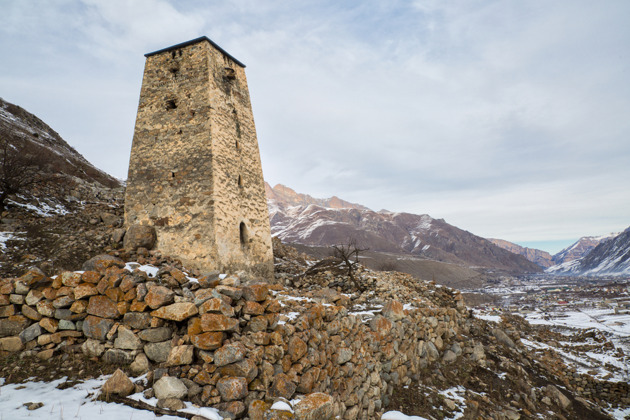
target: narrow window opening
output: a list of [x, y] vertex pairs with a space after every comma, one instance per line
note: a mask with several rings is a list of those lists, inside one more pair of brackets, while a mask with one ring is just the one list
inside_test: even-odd
[[236, 134], [238, 138], [241, 138], [241, 128], [239, 120], [237, 111], [234, 108], [232, 112], [234, 118]]
[[175, 59], [176, 55], [176, 51], [174, 49], [172, 52], [171, 50], [171, 55], [172, 59]]
[[238, 178], [238, 184], [239, 188], [243, 188], [243, 181], [241, 175], [239, 175]]
[[182, 49], [178, 50], [178, 53], [181, 58], [182, 54], [182, 50], [180, 50]]
[[231, 67], [226, 67], [225, 70], [225, 79], [229, 80], [233, 80], [236, 78], [234, 69], [230, 68]]
[[248, 235], [247, 228], [244, 222], [240, 222], [239, 228], [240, 242], [242, 247], [246, 247], [247, 245], [248, 239]]
[[171, 172], [171, 178], [175, 178], [176, 174], [176, 172]]
[[167, 110], [176, 109], [177, 107], [177, 105], [174, 99], [171, 99], [166, 101], [166, 108]]
[[236, 140], [235, 141], [235, 147], [238, 151], [240, 148], [240, 147], [238, 139]]

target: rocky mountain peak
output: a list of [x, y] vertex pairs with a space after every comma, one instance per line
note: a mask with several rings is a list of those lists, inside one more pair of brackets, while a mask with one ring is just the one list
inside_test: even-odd
[[368, 208], [359, 204], [353, 203], [343, 200], [336, 196], [324, 199], [314, 198], [312, 196], [305, 194], [301, 194], [286, 186], [281, 184], [272, 187], [267, 183], [265, 183], [265, 189], [268, 201], [270, 201], [274, 204], [283, 208], [294, 206], [314, 204], [322, 207], [339, 209], [344, 208], [350, 208], [364, 210], [368, 210]]

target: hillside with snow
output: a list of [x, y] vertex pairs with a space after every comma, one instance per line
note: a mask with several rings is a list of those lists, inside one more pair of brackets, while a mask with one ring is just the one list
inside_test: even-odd
[[618, 235], [618, 233], [610, 233], [610, 234], [598, 236], [586, 236], [582, 237], [576, 242], [553, 255], [552, 260], [554, 265], [559, 265], [583, 258], [592, 250], [600, 244]]
[[[619, 275], [630, 274], [630, 227], [620, 234], [598, 237], [599, 241], [598, 245], [592, 248], [587, 254], [580, 258], [571, 260], [548, 268], [546, 272], [553, 274], [584, 275], [588, 276], [603, 275]], [[566, 251], [571, 252], [572, 247], [568, 247]]]

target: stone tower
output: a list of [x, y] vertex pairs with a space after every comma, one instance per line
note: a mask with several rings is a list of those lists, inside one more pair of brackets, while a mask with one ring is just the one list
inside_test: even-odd
[[157, 234], [157, 246], [163, 253], [177, 257], [187, 266], [201, 270], [245, 271], [252, 275], [271, 277], [273, 272], [273, 259], [268, 211], [258, 146], [244, 65], [206, 37], [202, 37], [147, 54], [132, 146], [125, 201], [125, 226], [136, 224], [154, 226]]

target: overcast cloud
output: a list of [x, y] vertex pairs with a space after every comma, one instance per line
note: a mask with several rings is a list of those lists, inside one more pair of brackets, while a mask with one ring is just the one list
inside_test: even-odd
[[377, 209], [426, 213], [484, 237], [496, 237], [553, 251], [581, 236], [620, 231], [630, 225], [630, 1], [582, 1], [301, 1], [33, 0], [0, 0], [0, 96], [38, 115], [95, 165], [124, 180], [126, 176], [145, 53], [206, 34], [246, 65], [265, 177], [270, 184], [283, 183], [298, 191], [321, 197], [336, 195]]

